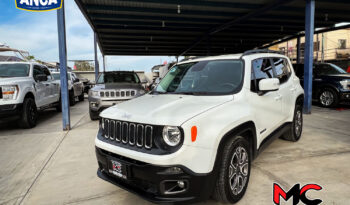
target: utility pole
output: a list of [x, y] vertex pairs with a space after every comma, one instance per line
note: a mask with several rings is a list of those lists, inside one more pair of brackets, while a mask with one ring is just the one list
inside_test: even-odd
[[322, 33], [322, 42], [321, 55], [321, 62], [324, 63], [324, 33]]

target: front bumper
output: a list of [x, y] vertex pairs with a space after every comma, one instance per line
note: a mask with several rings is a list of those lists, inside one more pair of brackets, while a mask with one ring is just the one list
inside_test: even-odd
[[350, 90], [346, 90], [348, 91], [344, 91], [340, 92], [340, 100], [343, 101], [350, 101]]
[[[212, 193], [215, 181], [215, 176], [214, 172], [206, 174], [197, 174], [182, 166], [175, 166], [182, 169], [182, 173], [175, 173], [165, 172], [165, 170], [174, 166], [159, 166], [135, 160], [118, 155], [96, 147], [96, 154], [99, 167], [97, 173], [100, 178], [140, 196], [145, 199], [154, 203], [191, 203], [208, 199]], [[120, 161], [126, 166], [127, 174], [127, 179], [120, 178], [110, 173], [110, 159]], [[182, 191], [175, 193], [166, 193], [168, 189], [179, 181], [185, 182], [185, 187]]]
[[90, 97], [88, 98], [89, 102], [89, 106], [90, 110], [94, 112], [98, 112], [98, 113], [102, 111], [107, 108], [120, 103], [125, 101], [127, 100], [103, 100], [96, 98]]
[[23, 105], [21, 103], [19, 104], [12, 104], [0, 105], [0, 117], [1, 119], [6, 118], [10, 118], [19, 116], [21, 114]]

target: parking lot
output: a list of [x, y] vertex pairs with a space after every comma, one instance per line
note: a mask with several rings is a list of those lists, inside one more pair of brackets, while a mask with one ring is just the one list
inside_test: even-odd
[[[116, 187], [100, 179], [96, 175], [97, 165], [94, 153], [94, 141], [98, 127], [98, 121], [90, 121], [88, 114], [88, 105], [86, 101], [71, 107], [72, 130], [68, 132], [61, 131], [61, 115], [54, 110], [48, 110], [42, 113], [37, 127], [30, 130], [19, 129], [15, 123], [1, 124], [0, 133], [0, 177], [0, 204], [142, 204], [150, 204], [137, 196]], [[272, 204], [272, 183], [277, 182], [287, 190], [295, 184], [317, 183], [324, 188], [320, 192], [312, 191], [312, 196], [321, 198], [325, 204], [348, 204], [350, 197], [350, 163], [350, 129], [349, 125], [350, 113], [350, 107], [345, 105], [345, 109], [326, 109], [314, 106], [312, 115], [305, 115], [304, 129], [302, 138], [297, 144], [279, 140], [274, 141], [253, 163], [249, 187], [245, 196], [238, 204]], [[207, 201], [202, 204], [215, 204], [215, 201]]]

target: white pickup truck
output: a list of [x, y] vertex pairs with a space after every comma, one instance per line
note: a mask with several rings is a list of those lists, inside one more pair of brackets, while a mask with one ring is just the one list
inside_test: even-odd
[[11, 118], [19, 119], [19, 125], [23, 128], [31, 128], [36, 126], [38, 115], [38, 111], [54, 107], [59, 111], [61, 111], [60, 95], [60, 88], [59, 84], [55, 82], [50, 72], [46, 66], [37, 63], [29, 62], [0, 62], [0, 121], [7, 120]]

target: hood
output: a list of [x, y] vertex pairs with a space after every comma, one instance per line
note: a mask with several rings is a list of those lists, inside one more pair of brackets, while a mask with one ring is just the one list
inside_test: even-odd
[[110, 83], [106, 84], [97, 84], [91, 89], [95, 91], [101, 90], [122, 89], [134, 89], [136, 90], [141, 89], [143, 88], [141, 84], [133, 83]]
[[0, 85], [14, 85], [18, 83], [29, 81], [33, 80], [32, 79], [31, 77], [0, 77]]
[[132, 100], [121, 103], [105, 110], [101, 113], [101, 117], [115, 119], [125, 121], [156, 125], [166, 125], [179, 126], [188, 120], [201, 113], [220, 105], [233, 100], [233, 95], [219, 96], [202, 96], [180, 95], [165, 94], [157, 95], [150, 95], [148, 94], [141, 97], [136, 98]]

